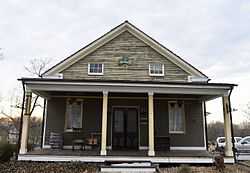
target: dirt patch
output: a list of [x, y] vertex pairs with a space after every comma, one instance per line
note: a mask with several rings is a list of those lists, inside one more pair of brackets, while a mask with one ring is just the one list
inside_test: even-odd
[[[222, 173], [213, 166], [191, 166], [185, 165], [183, 166], [173, 167], [165, 168], [161, 168], [162, 173]], [[225, 166], [224, 173], [250, 173], [250, 168], [239, 164], [226, 164]]]
[[[9, 161], [11, 162], [0, 163], [0, 173], [96, 173], [98, 169], [98, 164], [91, 163], [75, 162], [40, 162], [20, 161]], [[175, 166], [166, 168], [161, 168], [162, 173], [221, 173], [213, 166], [196, 166], [183, 165], [179, 166]], [[244, 166], [240, 164], [226, 164], [225, 168], [224, 173], [250, 173], [250, 168], [246, 166]], [[250, 161], [246, 162], [242, 162], [245, 164], [250, 166]]]
[[39, 162], [19, 161], [9, 161], [11, 162], [0, 163], [0, 173], [77, 173], [96, 172], [98, 165], [96, 164], [88, 164], [81, 162]]

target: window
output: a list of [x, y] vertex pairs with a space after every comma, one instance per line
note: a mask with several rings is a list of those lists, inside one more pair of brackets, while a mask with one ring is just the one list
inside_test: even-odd
[[95, 63], [91, 64], [92, 63], [88, 64], [88, 74], [91, 75], [103, 75], [103, 64], [99, 64]]
[[69, 99], [67, 100], [66, 111], [65, 128], [66, 131], [72, 131], [74, 126], [75, 129], [76, 128], [82, 128], [82, 100], [78, 99]]
[[185, 118], [184, 109], [184, 105], [183, 103], [175, 102], [169, 102], [169, 133], [181, 134], [185, 133]]
[[164, 65], [156, 64], [150, 64], [149, 67], [149, 75], [152, 76], [164, 76]]

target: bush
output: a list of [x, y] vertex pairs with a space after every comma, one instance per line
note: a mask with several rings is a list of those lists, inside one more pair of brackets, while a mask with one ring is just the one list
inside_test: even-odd
[[1, 141], [0, 144], [0, 162], [5, 162], [10, 160], [13, 155], [14, 151], [14, 149], [12, 145], [7, 141]]

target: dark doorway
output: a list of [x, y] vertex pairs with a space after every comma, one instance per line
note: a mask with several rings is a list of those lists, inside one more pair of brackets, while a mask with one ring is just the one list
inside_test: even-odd
[[136, 108], [114, 108], [113, 111], [113, 123], [112, 148], [115, 149], [138, 149], [138, 109]]

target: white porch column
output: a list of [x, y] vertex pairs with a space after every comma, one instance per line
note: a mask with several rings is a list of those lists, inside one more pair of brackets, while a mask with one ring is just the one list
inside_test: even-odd
[[225, 138], [226, 146], [225, 150], [226, 148], [225, 155], [228, 156], [233, 156], [232, 143], [231, 125], [230, 112], [228, 96], [223, 96], [222, 99], [223, 105], [224, 121], [224, 128]]
[[107, 155], [106, 147], [107, 133], [107, 118], [108, 102], [108, 92], [103, 92], [103, 104], [102, 119], [102, 131], [101, 146], [101, 153], [99, 154], [103, 155]]
[[154, 146], [154, 106], [153, 97], [153, 93], [148, 93], [148, 131], [149, 145], [148, 156], [153, 156], [155, 155]]
[[30, 115], [31, 103], [32, 93], [30, 92], [26, 92], [25, 111], [23, 118], [22, 130], [21, 141], [20, 149], [19, 154], [26, 154], [27, 152], [27, 148], [29, 132], [29, 127]]

